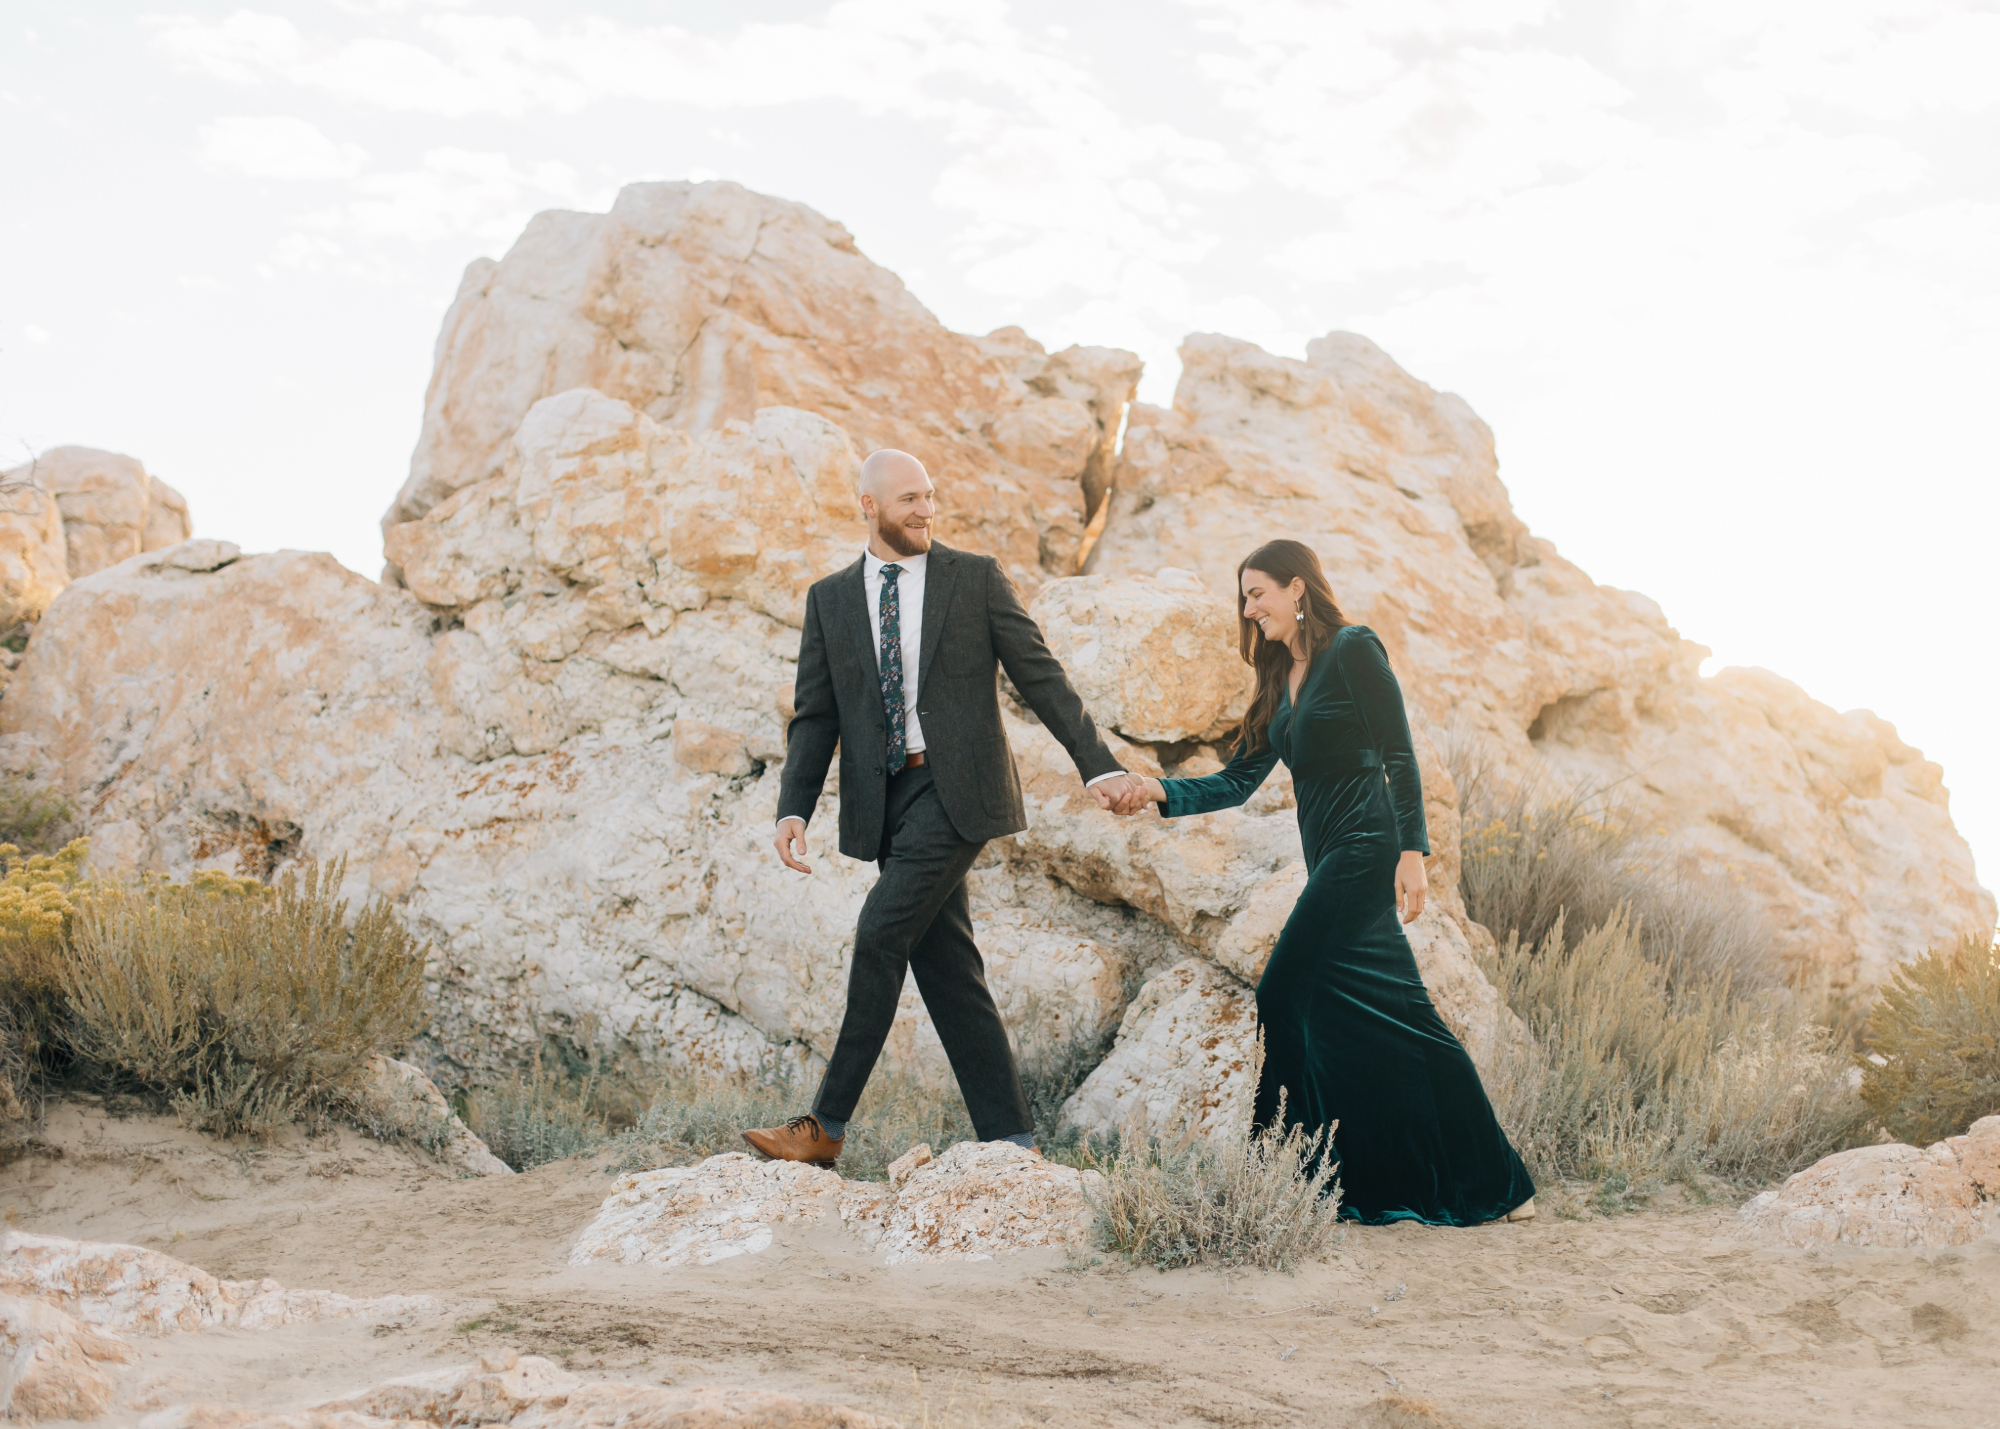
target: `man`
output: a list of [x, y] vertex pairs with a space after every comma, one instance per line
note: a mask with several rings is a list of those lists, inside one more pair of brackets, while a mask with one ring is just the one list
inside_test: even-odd
[[966, 877], [986, 841], [1026, 828], [1025, 808], [999, 713], [996, 667], [1004, 666], [1017, 691], [1072, 757], [1102, 807], [1135, 797], [1054, 656], [997, 561], [933, 542], [934, 488], [921, 462], [903, 451], [874, 452], [861, 467], [860, 503], [871, 533], [863, 558], [809, 590], [774, 845], [785, 866], [810, 875], [806, 833], [836, 747], [840, 754], [839, 849], [847, 857], [876, 860], [881, 872], [858, 918], [843, 1024], [811, 1111], [777, 1127], [744, 1131], [745, 1141], [768, 1158], [834, 1165], [845, 1128], [891, 1028], [907, 969], [913, 971], [980, 1138], [1034, 1146], [1033, 1129], [1008, 1035], [987, 987], [971, 924]]

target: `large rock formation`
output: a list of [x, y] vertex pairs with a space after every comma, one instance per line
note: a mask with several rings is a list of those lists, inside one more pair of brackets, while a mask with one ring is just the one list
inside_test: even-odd
[[1860, 1147], [1829, 1156], [1752, 1199], [1739, 1213], [1737, 1235], [1759, 1244], [1810, 1249], [1836, 1244], [1902, 1248], [1955, 1246], [1991, 1233], [2000, 1222], [2000, 1115], [1977, 1120], [1967, 1132], [1921, 1149], [1900, 1143]]
[[[1521, 1033], [1473, 961], [1485, 935], [1457, 903], [1458, 794], [1431, 737], [1456, 722], [1523, 768], [1638, 777], [1647, 810], [1696, 864], [1732, 864], [1771, 911], [1788, 955], [1860, 978], [1993, 912], [1947, 815], [1938, 773], [1870, 716], [1837, 716], [1755, 671], [1698, 678], [1699, 656], [1643, 598], [1595, 586], [1512, 516], [1483, 424], [1357, 338], [1336, 334], [1295, 363], [1216, 337], [1191, 340], [1175, 409], [1127, 408], [1137, 361], [1111, 349], [1043, 350], [1016, 329], [976, 339], [950, 333], [827, 219], [727, 184], [630, 187], [608, 215], [543, 214], [502, 262], [475, 263], [446, 321], [411, 476], [384, 524], [391, 581], [377, 586], [314, 554], [244, 555], [210, 540], [139, 552], [70, 584], [49, 608], [0, 707], [0, 761], [51, 770], [85, 816], [102, 867], [179, 873], [214, 865], [264, 875], [297, 855], [347, 856], [354, 890], [388, 896], [435, 946], [436, 1027], [422, 1055], [441, 1075], [484, 1076], [549, 1033], [584, 1033], [682, 1070], [806, 1070], [832, 1046], [856, 907], [875, 874], [822, 848], [811, 879], [783, 871], [768, 849], [805, 587], [853, 558], [862, 536], [851, 494], [859, 455], [883, 442], [915, 450], [939, 477], [947, 539], [1003, 558], [1135, 769], [1190, 774], [1218, 768], [1217, 738], [1244, 698], [1228, 587], [1241, 554], [1281, 530], [1319, 547], [1350, 610], [1380, 630], [1410, 690], [1432, 831], [1435, 906], [1413, 935], [1439, 1008], [1482, 1058]], [[1001, 1007], [1023, 1040], [1064, 1056], [1119, 1042], [1070, 1109], [1080, 1123], [1241, 1122], [1239, 1104], [1188, 1089], [1181, 1049], [1192, 1037], [1234, 1067], [1250, 1054], [1246, 998], [1304, 878], [1290, 786], [1280, 772], [1244, 809], [1172, 822], [1103, 815], [1047, 733], [1018, 709], [1009, 720], [1033, 827], [992, 847], [973, 876], [975, 916]], [[891, 1040], [890, 1060], [944, 1080], [936, 1038], [912, 997]]]
[[1142, 575], [1170, 565], [1202, 574], [1219, 601], [1231, 598], [1239, 559], [1279, 534], [1307, 541], [1320, 553], [1345, 611], [1383, 636], [1420, 726], [1485, 743], [1513, 768], [1630, 792], [1625, 814], [1643, 828], [1661, 828], [1695, 870], [1743, 881], [1767, 912], [1776, 956], [1791, 967], [1871, 983], [1912, 952], [1994, 922], [1994, 898], [1976, 883], [1970, 852], [1951, 824], [1941, 772], [1870, 712], [1835, 713], [1768, 671], [1731, 669], [1706, 679], [1696, 672], [1709, 651], [1680, 637], [1645, 596], [1597, 585], [1518, 521], [1498, 476], [1492, 433], [1460, 398], [1425, 387], [1364, 338], [1340, 332], [1311, 342], [1305, 362], [1273, 356], [1249, 344], [1210, 334], [1188, 338], [1173, 409], [1133, 407], [1111, 507], [1087, 568], [1096, 575]]
[[[56, 447], [0, 477], [0, 595], [29, 607], [13, 619], [37, 616], [63, 585], [141, 553], [160, 550], [189, 538], [192, 528], [187, 502], [175, 489], [145, 471], [140, 461], [125, 455], [78, 446]], [[21, 587], [11, 567], [16, 561], [34, 572], [34, 584]]]

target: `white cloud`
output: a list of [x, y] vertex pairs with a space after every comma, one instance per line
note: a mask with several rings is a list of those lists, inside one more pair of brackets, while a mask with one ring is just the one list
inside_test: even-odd
[[23, 335], [29, 342], [39, 345], [48, 343], [51, 339], [51, 334], [46, 330], [34, 324], [24, 324], [22, 328]]
[[334, 142], [307, 120], [286, 116], [224, 117], [202, 127], [202, 161], [212, 168], [253, 177], [299, 180], [326, 180], [352, 177], [360, 171], [367, 155], [358, 145]]
[[306, 222], [315, 228], [348, 232], [362, 238], [427, 241], [463, 234], [502, 246], [516, 236], [533, 212], [552, 205], [605, 208], [611, 194], [591, 194], [580, 189], [576, 173], [564, 163], [544, 162], [520, 169], [505, 153], [441, 147], [425, 153], [421, 167], [407, 172], [365, 175], [353, 184], [354, 196], [339, 205], [309, 215]]

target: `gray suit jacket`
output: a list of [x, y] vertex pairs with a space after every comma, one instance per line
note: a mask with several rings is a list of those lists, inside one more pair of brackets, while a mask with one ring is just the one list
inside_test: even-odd
[[[928, 762], [945, 811], [961, 838], [980, 843], [1027, 827], [1019, 781], [1001, 720], [996, 669], [1003, 665], [1016, 690], [1071, 756], [1085, 780], [1120, 769], [997, 560], [932, 543], [927, 561], [917, 691]], [[836, 747], [840, 755], [839, 851], [852, 858], [874, 860], [880, 852], [887, 787], [884, 769], [887, 727], [861, 561], [815, 583], [809, 590], [777, 817], [811, 819]]]

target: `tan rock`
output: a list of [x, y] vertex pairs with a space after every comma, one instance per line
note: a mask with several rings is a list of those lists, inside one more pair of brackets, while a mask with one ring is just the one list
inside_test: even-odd
[[1094, 575], [1053, 582], [1044, 588], [1031, 609], [1096, 721], [1133, 741], [1170, 742], [1217, 736], [1241, 718], [1252, 685], [1251, 671], [1238, 654], [1232, 609], [1190, 573], [1167, 568], [1153, 575], [1126, 579]]
[[103, 1365], [133, 1361], [134, 1350], [115, 1335], [83, 1323], [61, 1309], [38, 1300], [0, 1294], [0, 1413], [17, 1422], [96, 1419], [111, 1407], [114, 1386]]
[[256, 1330], [312, 1320], [407, 1312], [434, 1304], [427, 1297], [395, 1295], [362, 1301], [327, 1291], [286, 1289], [273, 1280], [225, 1281], [161, 1253], [138, 1246], [77, 1241], [10, 1231], [0, 1243], [0, 1294], [45, 1301], [99, 1330], [160, 1334], [219, 1326]]
[[929, 1143], [921, 1143], [891, 1162], [887, 1169], [887, 1177], [892, 1190], [899, 1191], [918, 1170], [932, 1162], [936, 1158]]
[[[1053, 524], [1058, 562], [1082, 523], [1084, 473], [1118, 431], [1117, 359], [1018, 352], [1007, 362], [942, 327], [890, 273], [864, 258], [845, 229], [805, 207], [718, 183], [641, 183], [624, 188], [609, 214], [548, 213], [538, 216], [502, 261], [473, 263], [447, 316], [409, 480], [383, 523], [386, 529], [422, 516], [455, 492], [501, 476], [514, 435], [534, 403], [571, 388], [591, 388], [630, 405], [661, 427], [698, 435], [778, 405], [799, 408], [839, 423], [863, 452], [884, 445], [910, 450], [931, 468], [947, 498], [946, 538], [1001, 557], [1024, 586], [1039, 584], [1042, 525]], [[1009, 425], [1016, 460], [999, 454], [990, 427], [1036, 398], [1080, 405], [1094, 428], [1090, 442], [1076, 438], [1073, 411]], [[1034, 500], [1047, 483], [1068, 484], [1070, 500], [1042, 512]], [[1036, 393], [1029, 382], [1050, 366], [1049, 390]], [[1053, 442], [1036, 435], [1068, 427], [1073, 435]]]
[[1957, 1158], [1960, 1171], [1965, 1175], [1976, 1193], [1989, 1202], [2000, 1202], [2000, 1116], [1989, 1116], [1974, 1123], [1965, 1135], [1946, 1139], [1942, 1144]]
[[2000, 1116], [1981, 1119], [1965, 1134], [1920, 1149], [1900, 1144], [1863, 1147], [1829, 1156], [1747, 1203], [1739, 1216], [1737, 1234], [1762, 1244], [1810, 1248], [1835, 1243], [1896, 1248], [1959, 1245], [1988, 1233], [2000, 1220]]
[[11, 628], [21, 622], [38, 619], [58, 592], [68, 583], [67, 554], [60, 508], [51, 494], [15, 471], [0, 477], [0, 627]]
[[[1346, 613], [1381, 634], [1410, 701], [1413, 725], [1488, 740], [1509, 767], [1628, 791], [1639, 826], [1660, 829], [1693, 869], [1745, 885], [1766, 909], [1779, 962], [1822, 968], [1841, 980], [1879, 981], [1901, 957], [1993, 920], [1993, 898], [1975, 882], [1969, 852], [1951, 825], [1938, 771], [1865, 711], [1840, 716], [1763, 671], [1697, 675], [1706, 650], [1682, 639], [1645, 597], [1597, 585], [1521, 525], [1499, 480], [1491, 433], [1459, 398], [1427, 388], [1363, 338], [1339, 332], [1311, 343], [1303, 363], [1228, 338], [1201, 334], [1187, 340], [1173, 409], [1132, 408], [1107, 524], [1087, 567], [1093, 575], [1136, 576], [1171, 566], [1197, 571], [1220, 599], [1233, 595], [1235, 563], [1265, 539], [1292, 535], [1318, 550]], [[1425, 760], [1426, 786], [1442, 772]]]
[[410, 1139], [432, 1151], [445, 1164], [467, 1176], [513, 1175], [514, 1171], [491, 1152], [486, 1143], [468, 1128], [428, 1076], [418, 1066], [379, 1054], [370, 1057], [365, 1078], [354, 1099], [354, 1112], [380, 1136]]
[[694, 1167], [665, 1169], [622, 1177], [571, 1250], [570, 1264], [580, 1266], [602, 1262], [664, 1266], [703, 1265], [769, 1248], [777, 1225], [820, 1225], [851, 1230], [863, 1246], [879, 1239], [891, 1191], [885, 1186], [844, 1180], [836, 1173], [800, 1163], [762, 1162], [742, 1152], [712, 1157]]
[[1058, 1246], [1081, 1249], [1088, 1245], [1095, 1214], [1086, 1194], [1102, 1185], [1102, 1177], [1044, 1160], [1036, 1152], [1005, 1142], [977, 1143], [961, 1143], [911, 1171], [896, 1190], [880, 1245], [887, 1263], [985, 1260], [1022, 1250]]
[[1203, 959], [1189, 959], [1146, 982], [1127, 1011], [1114, 1049], [1062, 1107], [1062, 1121], [1094, 1135], [1156, 1136], [1173, 1140], [1187, 1133], [1218, 1143], [1247, 1135], [1255, 1101], [1255, 1001], [1250, 990]]
[[687, 717], [675, 723], [673, 738], [674, 757], [685, 767], [691, 770], [734, 778], [750, 773], [752, 767], [743, 734]]
[[147, 474], [136, 458], [73, 445], [50, 449], [31, 463], [0, 476], [0, 483], [30, 481], [55, 497], [63, 520], [68, 576], [72, 579], [91, 574], [136, 554], [163, 549], [188, 538], [191, 528], [186, 500], [170, 486]]

